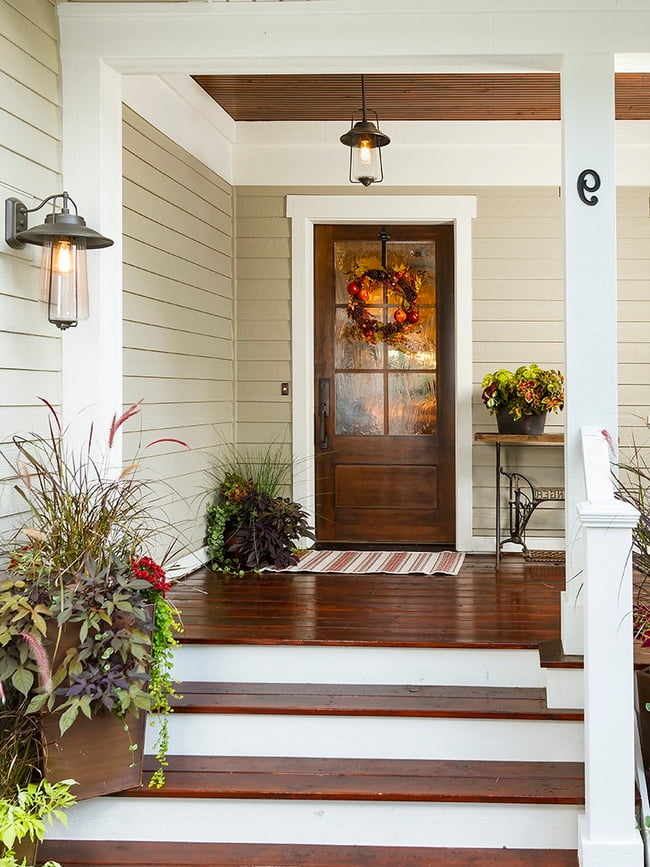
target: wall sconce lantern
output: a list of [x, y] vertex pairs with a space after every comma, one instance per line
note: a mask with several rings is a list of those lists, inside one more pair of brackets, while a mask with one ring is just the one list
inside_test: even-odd
[[[8, 245], [14, 249], [21, 249], [27, 244], [43, 246], [43, 253], [41, 263], [41, 300], [47, 304], [48, 320], [62, 330], [75, 326], [79, 320], [87, 319], [89, 314], [86, 257], [86, 250], [104, 248], [112, 245], [113, 241], [87, 226], [83, 217], [79, 216], [76, 205], [67, 192], [46, 197], [36, 208], [29, 209], [17, 198], [6, 198], [5, 215], [6, 230], [5, 238]], [[52, 212], [47, 215], [43, 224], [28, 229], [28, 214], [40, 210], [47, 202], [52, 202]], [[60, 212], [56, 211], [57, 199], [61, 199]], [[70, 213], [69, 204], [74, 207], [74, 213]]]
[[[383, 169], [381, 153], [381, 148], [390, 143], [390, 138], [380, 131], [377, 113], [372, 110], [366, 110], [364, 77], [362, 74], [361, 82], [362, 108], [353, 112], [350, 130], [340, 137], [340, 141], [350, 149], [349, 182], [354, 183], [360, 183], [366, 186], [383, 180]], [[375, 124], [366, 117], [368, 112], [375, 116]]]

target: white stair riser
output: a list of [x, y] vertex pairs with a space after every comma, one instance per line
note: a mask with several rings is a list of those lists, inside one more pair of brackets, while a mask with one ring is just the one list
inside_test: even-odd
[[546, 669], [546, 684], [547, 704], [549, 708], [584, 708], [584, 673], [582, 669]]
[[[170, 742], [169, 753], [179, 755], [222, 755], [369, 758], [455, 759], [531, 761], [583, 761], [583, 727], [581, 722], [546, 720], [486, 720], [441, 718], [308, 716], [263, 714], [172, 714], [168, 719]], [[147, 729], [145, 748], [150, 752], [155, 733], [155, 721]]]
[[544, 687], [545, 675], [540, 668], [538, 652], [533, 650], [452, 649], [442, 648], [380, 648], [281, 646], [202, 646], [184, 645], [175, 651], [174, 677], [181, 681], [369, 684], [418, 684], [459, 686]]
[[130, 799], [117, 797], [92, 799], [78, 804], [69, 811], [68, 828], [58, 827], [48, 833], [48, 838], [65, 839], [270, 843], [298, 843], [321, 844], [541, 848], [576, 848], [578, 817], [584, 811], [573, 806], [426, 803], [289, 800]]

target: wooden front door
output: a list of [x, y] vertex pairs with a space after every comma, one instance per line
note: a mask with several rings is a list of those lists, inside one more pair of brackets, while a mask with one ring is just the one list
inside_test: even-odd
[[[455, 544], [453, 226], [315, 226], [315, 348], [316, 530], [318, 543]], [[382, 274], [394, 281], [401, 274], [406, 275], [396, 289]], [[403, 312], [417, 310], [402, 323]], [[365, 291], [352, 294], [361, 282]], [[348, 289], [355, 276], [364, 276]]]

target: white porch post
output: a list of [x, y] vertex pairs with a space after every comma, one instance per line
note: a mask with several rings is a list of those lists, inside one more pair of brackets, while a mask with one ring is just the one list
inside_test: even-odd
[[[561, 72], [562, 105], [563, 199], [565, 246], [565, 365], [566, 377], [565, 444], [566, 530], [567, 549], [566, 584], [562, 607], [562, 640], [565, 653], [583, 653], [583, 596], [581, 589], [587, 577], [579, 539], [581, 526], [577, 519], [577, 504], [585, 499], [580, 436], [580, 428], [585, 425], [606, 428], [616, 440], [617, 419], [616, 201], [615, 158], [614, 59], [612, 55], [571, 55], [564, 57]], [[580, 200], [577, 188], [579, 177], [584, 170], [592, 170], [585, 180], [590, 187], [601, 185], [591, 193], [584, 191], [588, 200], [597, 197], [597, 203], [589, 205]]]
[[[76, 202], [88, 225], [113, 239], [114, 247], [87, 253], [91, 317], [63, 334], [62, 385], [63, 417], [73, 437], [79, 441], [87, 436], [90, 419], [94, 421], [98, 448], [103, 447], [113, 412], [121, 412], [122, 398], [122, 231], [121, 76], [98, 58], [80, 59], [66, 57], [65, 26], [62, 30], [63, 129], [63, 185]], [[115, 462], [121, 459], [121, 443], [117, 442], [112, 455]]]
[[606, 439], [597, 427], [582, 436], [587, 482], [587, 500], [578, 506], [578, 518], [582, 527], [585, 574], [585, 816], [580, 828], [579, 845], [580, 864], [585, 867], [639, 867], [644, 863], [642, 840], [635, 821], [634, 711], [631, 619], [632, 601], [631, 558], [632, 530], [638, 519], [638, 512], [629, 505], [614, 499]]

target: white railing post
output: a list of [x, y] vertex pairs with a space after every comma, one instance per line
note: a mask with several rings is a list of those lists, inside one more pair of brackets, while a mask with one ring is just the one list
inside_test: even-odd
[[642, 841], [635, 822], [635, 795], [632, 609], [632, 530], [638, 519], [637, 510], [614, 497], [607, 442], [601, 430], [583, 429], [582, 438], [587, 500], [578, 504], [578, 519], [582, 527], [584, 564], [583, 585], [585, 621], [585, 816], [580, 828], [579, 851], [581, 867], [641, 867], [644, 859]]

